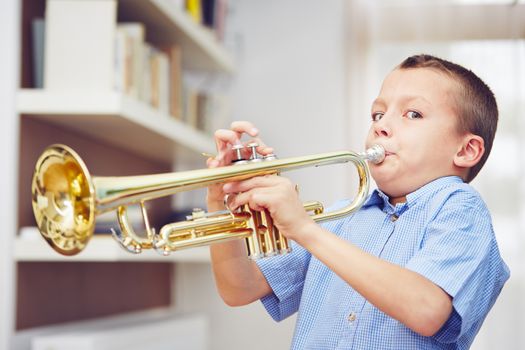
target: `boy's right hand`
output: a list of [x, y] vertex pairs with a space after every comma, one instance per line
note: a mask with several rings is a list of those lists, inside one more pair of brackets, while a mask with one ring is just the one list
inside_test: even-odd
[[[260, 138], [258, 138], [259, 131], [253, 124], [247, 121], [236, 121], [231, 124], [230, 129], [220, 129], [216, 131], [214, 135], [217, 151], [217, 156], [206, 159], [208, 168], [212, 168], [224, 166], [229, 166], [232, 162], [234, 154], [231, 147], [238, 144], [244, 144], [241, 140], [244, 134], [248, 135], [251, 139], [243, 145], [253, 142], [258, 143], [257, 152], [263, 156], [273, 153], [273, 149], [265, 145]], [[215, 184], [209, 186], [207, 195], [208, 211], [214, 211], [224, 209], [224, 205], [223, 201], [225, 194], [222, 189], [224, 184]], [[249, 157], [250, 152], [247, 147], [244, 151], [244, 157]]]

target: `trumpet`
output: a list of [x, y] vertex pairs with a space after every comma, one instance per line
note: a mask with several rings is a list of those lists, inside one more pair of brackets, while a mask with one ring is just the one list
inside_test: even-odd
[[[326, 213], [321, 202], [304, 202], [304, 209], [310, 213], [313, 220], [319, 222], [336, 219], [348, 215], [361, 207], [369, 192], [369, 172], [366, 160], [376, 163], [382, 162], [385, 156], [384, 149], [378, 144], [361, 153], [344, 151], [281, 159], [271, 155], [260, 157], [255, 150], [257, 145], [251, 144], [251, 157], [243, 159], [242, 146], [233, 148], [237, 155], [233, 166], [140, 176], [109, 177], [91, 176], [85, 164], [76, 152], [66, 145], [56, 144], [46, 148], [37, 161], [32, 181], [32, 206], [37, 225], [41, 234], [54, 250], [64, 255], [75, 255], [84, 249], [94, 232], [96, 216], [115, 209], [120, 229], [112, 231], [115, 238], [123, 248], [132, 253], [139, 253], [144, 249], [154, 249], [162, 255], [181, 249], [202, 246], [237, 239], [245, 239], [248, 258], [255, 259], [285, 253], [291, 251], [288, 239], [277, 230], [268, 211], [254, 211], [246, 205], [235, 211], [227, 210], [210, 213], [195, 208], [187, 220], [166, 224], [157, 233], [150, 225], [145, 205], [147, 201], [185, 191], [206, 187], [213, 184], [237, 181], [264, 175], [279, 174], [286, 171], [308, 167], [350, 162], [355, 165], [359, 178], [359, 188], [356, 197], [347, 207]], [[127, 218], [127, 206], [140, 204], [146, 233], [137, 234]]]

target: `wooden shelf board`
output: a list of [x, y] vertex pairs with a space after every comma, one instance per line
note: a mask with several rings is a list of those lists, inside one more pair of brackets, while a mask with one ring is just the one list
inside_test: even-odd
[[79, 93], [57, 92], [35, 89], [23, 89], [18, 92], [17, 104], [18, 112], [26, 117], [42, 120], [74, 131], [104, 142], [165, 163], [172, 163], [176, 157], [181, 157], [184, 153], [189, 152], [193, 155], [200, 152], [215, 153], [213, 138], [141, 102], [115, 92], [99, 93]]
[[171, 262], [206, 263], [210, 261], [208, 247], [200, 247], [177, 251], [166, 257], [161, 255], [154, 251], [150, 250], [145, 251], [139, 254], [133, 254], [122, 249], [116, 241], [110, 235], [100, 234], [95, 235], [88, 243], [85, 249], [75, 256], [63, 256], [53, 250], [40, 235], [35, 227], [29, 238], [27, 235], [16, 237], [14, 244], [14, 257], [16, 261], [21, 262], [130, 262]]

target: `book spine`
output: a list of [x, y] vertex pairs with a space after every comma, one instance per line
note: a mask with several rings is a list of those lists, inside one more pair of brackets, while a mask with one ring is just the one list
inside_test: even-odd
[[174, 46], [168, 49], [169, 61], [169, 85], [170, 83], [169, 92], [169, 111], [170, 115], [177, 119], [181, 120], [183, 119], [182, 82], [182, 55], [181, 50], [179, 46]]
[[35, 88], [43, 88], [44, 84], [43, 80], [44, 70], [44, 51], [45, 29], [45, 20], [41, 18], [35, 18], [32, 23], [32, 36], [33, 58], [33, 63], [34, 85]]
[[195, 22], [201, 24], [202, 22], [202, 9], [201, 0], [186, 0], [186, 9], [187, 11]]

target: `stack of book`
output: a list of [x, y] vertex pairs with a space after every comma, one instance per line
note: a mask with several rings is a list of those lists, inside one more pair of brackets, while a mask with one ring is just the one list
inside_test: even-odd
[[202, 91], [185, 82], [181, 65], [181, 49], [176, 45], [161, 49], [154, 47], [145, 41], [145, 29], [143, 23], [118, 23], [115, 44], [115, 82], [114, 87], [117, 91], [142, 101], [159, 110], [164, 114], [169, 115], [197, 129], [209, 134], [218, 128], [222, 127], [230, 117], [230, 99], [226, 95]]
[[162, 49], [156, 48], [145, 41], [145, 29], [143, 23], [118, 23], [115, 41], [115, 79], [114, 86], [116, 90], [146, 103], [164, 113], [179, 119], [183, 118], [181, 75], [181, 54], [180, 49], [177, 45]]
[[227, 0], [185, 0], [185, 8], [194, 21], [208, 28], [214, 32], [218, 40], [222, 41], [224, 37], [224, 26], [228, 8]]

